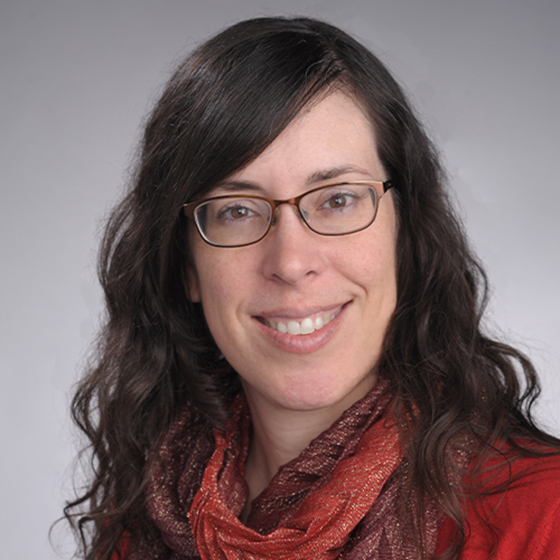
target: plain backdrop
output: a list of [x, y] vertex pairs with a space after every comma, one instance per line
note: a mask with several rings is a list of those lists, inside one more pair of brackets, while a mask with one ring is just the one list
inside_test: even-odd
[[[71, 495], [70, 466], [78, 444], [68, 416], [69, 396], [99, 321], [101, 298], [95, 275], [95, 258], [102, 218], [121, 193], [142, 121], [176, 63], [199, 42], [237, 20], [255, 16], [303, 14], [323, 18], [352, 33], [377, 53], [405, 86], [440, 150], [450, 175], [450, 184], [473, 243], [487, 267], [494, 295], [489, 310], [489, 327], [530, 354], [541, 372], [544, 394], [538, 413], [543, 425], [560, 436], [560, 249], [560, 2], [556, 0], [241, 0], [2, 0], [0, 7], [0, 283], [0, 557], [12, 560], [57, 558], [47, 538], [50, 524], [59, 516], [65, 499]], [[60, 530], [54, 534], [60, 554], [72, 552], [72, 540]]]

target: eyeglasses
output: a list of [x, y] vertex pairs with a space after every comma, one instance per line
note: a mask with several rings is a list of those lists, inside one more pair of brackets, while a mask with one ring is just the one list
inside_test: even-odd
[[393, 186], [391, 181], [347, 181], [349, 182], [328, 185], [313, 189], [295, 198], [284, 200], [271, 200], [263, 197], [243, 194], [218, 196], [185, 204], [183, 208], [187, 217], [194, 220], [198, 231], [205, 242], [218, 247], [239, 247], [253, 244], [264, 238], [277, 220], [277, 211], [280, 205], [285, 204], [293, 205], [304, 223], [314, 232], [326, 236], [339, 236], [358, 232], [370, 226], [376, 217], [379, 201], [388, 189]]

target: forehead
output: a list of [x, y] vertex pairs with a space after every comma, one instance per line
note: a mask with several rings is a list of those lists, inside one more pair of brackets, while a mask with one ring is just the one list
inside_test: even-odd
[[286, 197], [297, 196], [303, 188], [316, 186], [325, 181], [359, 179], [384, 180], [384, 173], [377, 152], [374, 127], [359, 104], [344, 93], [335, 91], [307, 108], [297, 116], [263, 153], [245, 167], [231, 175], [225, 182], [217, 186], [218, 190], [246, 185], [250, 190], [262, 190], [272, 197]]

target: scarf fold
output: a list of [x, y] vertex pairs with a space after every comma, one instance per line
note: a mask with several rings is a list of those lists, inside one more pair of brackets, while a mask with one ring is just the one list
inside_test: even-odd
[[[186, 407], [175, 420], [159, 451], [160, 460], [153, 472], [147, 493], [147, 513], [159, 531], [161, 541], [140, 546], [132, 559], [172, 558], [178, 560], [235, 560], [243, 558], [293, 560], [342, 558], [346, 560], [410, 558], [413, 542], [399, 524], [398, 505], [406, 479], [407, 470], [398, 436], [398, 428], [388, 415], [390, 400], [386, 383], [380, 381], [373, 390], [347, 410], [331, 427], [310, 443], [300, 456], [282, 467], [265, 490], [252, 502], [251, 512], [245, 526], [238, 518], [249, 495], [244, 478], [244, 463], [248, 449], [251, 429], [249, 412], [244, 397], [237, 399], [226, 432], [212, 431], [207, 423]], [[438, 515], [427, 509], [428, 529], [432, 528], [434, 547]]]

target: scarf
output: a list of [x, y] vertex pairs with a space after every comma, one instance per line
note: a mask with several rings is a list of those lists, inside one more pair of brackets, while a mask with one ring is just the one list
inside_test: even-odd
[[[399, 513], [408, 470], [399, 441], [398, 429], [388, 413], [390, 400], [386, 383], [379, 382], [373, 390], [347, 410], [332, 426], [317, 438], [295, 459], [282, 467], [262, 494], [254, 500], [246, 525], [238, 519], [249, 493], [243, 475], [250, 437], [250, 418], [248, 408], [242, 395], [235, 401], [230, 421], [225, 432], [214, 430], [213, 437], [208, 425], [189, 409], [183, 410], [172, 426], [159, 452], [160, 460], [152, 475], [147, 495], [147, 513], [158, 529], [160, 538], [139, 544], [133, 552], [131, 559], [218, 560], [256, 559], [300, 559], [393, 560], [414, 557], [414, 544], [410, 532], [401, 526]], [[426, 547], [434, 551], [440, 517], [432, 504], [426, 504]]]

